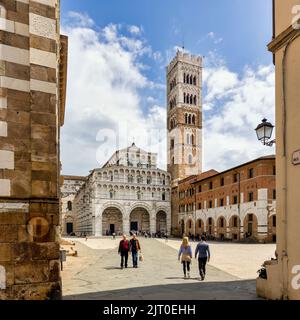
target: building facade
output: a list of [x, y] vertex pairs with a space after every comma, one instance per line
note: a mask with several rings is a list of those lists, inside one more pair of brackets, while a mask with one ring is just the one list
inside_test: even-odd
[[281, 299], [300, 300], [300, 252], [299, 248], [300, 238], [300, 217], [299, 213], [300, 201], [299, 191], [300, 187], [300, 113], [299, 109], [300, 97], [299, 85], [300, 81], [300, 5], [299, 0], [273, 0], [274, 27], [273, 40], [267, 47], [274, 54], [276, 91], [276, 163], [277, 169], [276, 180], [278, 197], [276, 206], [278, 218], [277, 235], [277, 246], [278, 260], [268, 262], [267, 268], [267, 279], [257, 278], [257, 292], [260, 296], [270, 299]]
[[185, 53], [178, 50], [176, 55], [167, 68], [167, 127], [168, 131], [167, 140], [167, 147], [168, 171], [172, 176], [172, 183], [175, 184], [180, 180], [192, 175], [202, 172], [202, 58]]
[[117, 151], [102, 168], [94, 169], [87, 178], [87, 180], [78, 192], [74, 200], [74, 206], [76, 214], [76, 224], [75, 233], [78, 235], [87, 235], [102, 236], [109, 235], [113, 233], [120, 234], [132, 231], [156, 233], [157, 232], [166, 233], [170, 233], [171, 225], [170, 187], [171, 177], [167, 172], [157, 168], [157, 154], [143, 151], [133, 144], [130, 147]]
[[180, 181], [177, 187], [172, 189], [172, 194], [176, 196], [176, 201], [172, 205], [173, 211], [177, 225], [173, 226], [173, 230], [175, 234], [179, 234], [200, 235], [205, 233], [208, 237], [223, 240], [227, 239], [234, 240], [241, 240], [247, 238], [251, 238], [261, 241], [276, 241], [276, 209], [275, 211], [276, 197], [275, 164], [275, 156], [269, 156], [257, 159], [220, 173], [213, 170], [189, 177]]
[[75, 212], [73, 206], [74, 199], [76, 194], [80, 188], [84, 183], [87, 177], [77, 176], [68, 176], [64, 175], [62, 177], [63, 183], [62, 181], [61, 192], [61, 234], [64, 236], [68, 235], [73, 234], [76, 228], [76, 217]]
[[0, 299], [61, 299], [61, 288], [59, 250], [59, 188], [60, 182], [59, 131], [64, 119], [64, 110], [67, 68], [67, 38], [60, 35], [59, 0], [0, 0], [0, 7], [0, 174]]

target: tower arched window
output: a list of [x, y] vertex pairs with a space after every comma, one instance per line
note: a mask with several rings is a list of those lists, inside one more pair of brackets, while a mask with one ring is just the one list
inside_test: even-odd
[[186, 102], [188, 105], [190, 100], [190, 95], [188, 94], [187, 93]]
[[195, 143], [194, 139], [195, 141], [194, 136], [192, 133], [191, 138], [191, 144], [194, 145]]
[[196, 85], [197, 84], [196, 77], [195, 75], [193, 79], [193, 84]]
[[189, 115], [185, 114], [185, 124], [189, 123], [188, 122], [188, 116]]
[[186, 93], [184, 93], [184, 103], [186, 103]]
[[195, 94], [194, 99], [194, 101], [193, 102], [195, 106], [197, 103], [197, 99]]
[[192, 164], [193, 160], [193, 156], [190, 154], [188, 157], [188, 164]]
[[192, 118], [192, 124], [195, 124], [195, 115], [193, 115]]
[[190, 135], [188, 133], [186, 137], [187, 144], [190, 144]]
[[162, 195], [162, 201], [165, 201], [166, 199], [165, 192], [163, 192]]
[[68, 201], [67, 204], [68, 211], [72, 211], [72, 202], [70, 201]]
[[191, 124], [191, 115], [189, 115], [188, 118], [188, 124]]
[[186, 83], [186, 74], [184, 72], [184, 75], [183, 82]]

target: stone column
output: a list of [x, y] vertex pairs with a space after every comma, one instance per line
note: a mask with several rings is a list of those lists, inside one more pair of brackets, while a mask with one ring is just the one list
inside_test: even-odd
[[130, 229], [130, 222], [129, 215], [123, 215], [123, 233], [127, 235], [129, 235]]
[[156, 233], [156, 213], [154, 212], [152, 212], [150, 216], [150, 231], [151, 235], [152, 233]]
[[97, 215], [95, 218], [95, 231], [94, 233], [96, 237], [101, 237], [102, 235], [102, 217], [101, 215]]

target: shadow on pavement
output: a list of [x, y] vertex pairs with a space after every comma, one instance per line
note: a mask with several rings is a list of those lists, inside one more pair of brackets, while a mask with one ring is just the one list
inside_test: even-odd
[[254, 300], [259, 299], [256, 295], [255, 280], [237, 280], [239, 281], [216, 282], [206, 282], [199, 281], [198, 283], [158, 285], [115, 290], [107, 291], [93, 292], [75, 295], [70, 295], [62, 297], [65, 300], [134, 300], [138, 299], [143, 300], [155, 300], [159, 299], [172, 300], [247, 300]]

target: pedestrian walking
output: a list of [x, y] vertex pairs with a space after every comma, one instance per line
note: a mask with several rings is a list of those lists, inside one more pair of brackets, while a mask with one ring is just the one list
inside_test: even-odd
[[190, 277], [190, 265], [192, 261], [192, 251], [191, 246], [190, 246], [188, 237], [184, 237], [178, 254], [178, 261], [179, 259], [179, 262], [181, 257], [181, 262], [183, 265], [184, 278], [186, 278], [188, 276], [189, 279]]
[[132, 239], [130, 241], [130, 251], [132, 255], [133, 268], [138, 268], [138, 253], [141, 249], [139, 241], [136, 237], [136, 236], [133, 232], [132, 237]]
[[206, 263], [209, 262], [210, 258], [210, 252], [209, 245], [205, 242], [206, 239], [204, 235], [203, 236], [202, 234], [201, 239], [196, 248], [195, 253], [195, 259], [197, 259], [197, 255], [199, 254], [198, 259], [199, 272], [202, 282], [205, 278], [206, 272]]
[[130, 244], [128, 240], [127, 241], [127, 236], [124, 234], [121, 241], [120, 240], [118, 252], [120, 254], [121, 258], [121, 269], [123, 269], [125, 263], [125, 268], [127, 268], [128, 264], [128, 256], [130, 248]]

